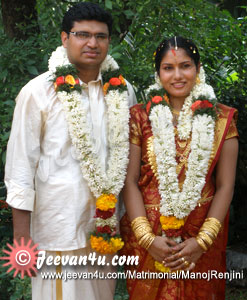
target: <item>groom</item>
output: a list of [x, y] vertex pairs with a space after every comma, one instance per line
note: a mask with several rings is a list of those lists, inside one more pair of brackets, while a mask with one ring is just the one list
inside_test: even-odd
[[[69, 128], [74, 125], [67, 116], [63, 105], [53, 84], [50, 80], [50, 73], [46, 72], [32, 80], [22, 89], [17, 98], [10, 139], [8, 144], [5, 181], [7, 189], [7, 201], [13, 211], [14, 238], [18, 240], [23, 236], [26, 242], [31, 237], [35, 243], [39, 243], [39, 248], [46, 251], [48, 256], [65, 255], [89, 256], [92, 251], [88, 239], [89, 233], [95, 229], [95, 198], [88, 180], [89, 174], [82, 174], [81, 164], [85, 163], [78, 158], [77, 144], [83, 144], [83, 140], [79, 140], [74, 146]], [[101, 65], [107, 56], [112, 28], [112, 16], [95, 4], [87, 2], [77, 4], [70, 8], [63, 18], [61, 40], [70, 63], [76, 67], [81, 88], [80, 100], [83, 104], [86, 112], [86, 117], [90, 125], [89, 128], [82, 128], [93, 142], [93, 150], [98, 163], [92, 173], [98, 173], [97, 167], [106, 172], [108, 159], [110, 155], [108, 146], [110, 141], [108, 137], [109, 120], [107, 120], [107, 109], [104, 97]], [[100, 300], [109, 300], [114, 298], [115, 280], [70, 280], [66, 281], [56, 280], [43, 280], [40, 272], [32, 280], [32, 298], [36, 300], [48, 300], [52, 299], [75, 300], [81, 299]], [[129, 106], [134, 105], [136, 101], [133, 89], [126, 80], [127, 90], [127, 101]], [[91, 266], [88, 262], [88, 266], [73, 268], [69, 271], [92, 272], [96, 271], [98, 266]], [[61, 267], [47, 267], [47, 271], [64, 271], [65, 269]], [[115, 270], [110, 264], [106, 272], [111, 272]], [[53, 56], [54, 62], [62, 57], [56, 57], [57, 50]], [[76, 82], [72, 82], [72, 88]]]

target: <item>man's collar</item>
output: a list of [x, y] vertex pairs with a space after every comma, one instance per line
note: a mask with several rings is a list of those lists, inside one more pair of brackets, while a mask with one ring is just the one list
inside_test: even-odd
[[96, 79], [97, 80], [93, 80], [89, 82], [88, 83], [88, 84], [84, 83], [81, 79], [79, 79], [80, 85], [85, 86], [86, 84], [86, 87], [89, 83], [96, 83], [100, 81], [101, 81], [101, 84], [103, 84], [103, 81], [101, 71], [100, 71]]

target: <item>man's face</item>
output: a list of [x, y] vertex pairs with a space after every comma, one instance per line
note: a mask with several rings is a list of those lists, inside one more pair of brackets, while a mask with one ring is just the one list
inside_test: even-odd
[[68, 57], [71, 63], [75, 65], [79, 70], [83, 69], [84, 70], [90, 69], [99, 70], [101, 64], [105, 58], [107, 54], [110, 40], [109, 35], [107, 24], [93, 20], [82, 20], [84, 21], [74, 22], [71, 32], [79, 32], [79, 35], [69, 34], [62, 32], [61, 37], [62, 42], [64, 47], [67, 49]]

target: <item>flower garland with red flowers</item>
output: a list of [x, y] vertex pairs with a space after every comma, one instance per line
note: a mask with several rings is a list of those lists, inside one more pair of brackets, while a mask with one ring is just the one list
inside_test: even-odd
[[95, 225], [95, 229], [90, 235], [91, 248], [99, 252], [105, 254], [113, 254], [122, 248], [124, 244], [119, 234], [117, 234], [117, 219], [115, 213], [115, 208], [117, 201], [117, 197], [123, 186], [125, 178], [128, 161], [129, 147], [128, 137], [129, 132], [128, 128], [129, 116], [128, 98], [126, 82], [122, 75], [119, 75], [119, 68], [115, 60], [109, 54], [101, 66], [101, 71], [104, 84], [103, 88], [104, 96], [107, 108], [108, 136], [109, 157], [107, 170], [103, 171], [99, 158], [95, 152], [89, 123], [87, 116], [88, 111], [85, 105], [81, 99], [81, 88], [75, 66], [71, 64], [68, 59], [66, 50], [62, 47], [58, 47], [49, 60], [49, 70], [53, 77], [54, 86], [59, 99], [62, 103], [68, 125], [69, 131], [73, 146], [75, 147], [83, 176], [87, 182], [90, 189], [96, 199]]
[[[182, 229], [184, 225], [185, 219], [196, 206], [198, 201], [201, 197], [201, 192], [205, 184], [205, 178], [207, 173], [210, 156], [213, 147], [214, 137], [215, 120], [217, 116], [215, 96], [212, 87], [205, 84], [205, 77], [203, 69], [201, 68], [200, 82], [194, 86], [190, 94], [185, 100], [184, 104], [179, 116], [177, 129], [180, 140], [186, 140], [191, 137], [191, 150], [187, 162], [186, 176], [183, 185], [182, 190], [180, 190], [176, 171], [177, 164], [176, 159], [175, 130], [173, 123], [172, 107], [170, 107], [169, 100], [163, 87], [157, 88], [157, 83], [149, 88], [147, 94], [152, 99], [147, 102], [146, 108], [151, 124], [154, 138], [153, 142], [153, 146], [157, 167], [157, 178], [159, 183], [160, 205], [160, 221], [162, 229], [162, 235], [171, 238], [178, 243], [182, 241], [181, 237]], [[156, 261], [154, 266], [160, 271], [165, 272], [169, 272], [169, 268], [164, 267], [163, 264]], [[208, 99], [206, 100], [197, 100], [199, 99]]]

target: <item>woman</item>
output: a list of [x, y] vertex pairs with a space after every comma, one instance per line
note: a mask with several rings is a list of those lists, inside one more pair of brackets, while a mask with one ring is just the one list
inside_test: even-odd
[[[124, 191], [124, 200], [127, 212], [121, 221], [121, 233], [125, 243], [121, 255], [139, 255], [139, 264], [135, 271], [163, 272], [181, 270], [204, 273], [213, 270], [220, 272], [225, 272], [225, 250], [227, 241], [228, 219], [228, 212], [233, 193], [238, 149], [238, 135], [235, 123], [237, 113], [235, 109], [217, 103], [212, 87], [205, 83], [205, 75], [200, 63], [198, 48], [189, 40], [178, 36], [161, 42], [156, 51], [155, 64], [158, 77], [157, 83], [147, 90], [149, 101], [145, 107], [140, 104], [135, 105], [131, 110], [130, 131], [130, 159]], [[128, 279], [127, 284], [130, 300], [146, 299], [151, 300], [224, 300], [225, 281], [216, 278], [196, 279], [172, 279]]]

